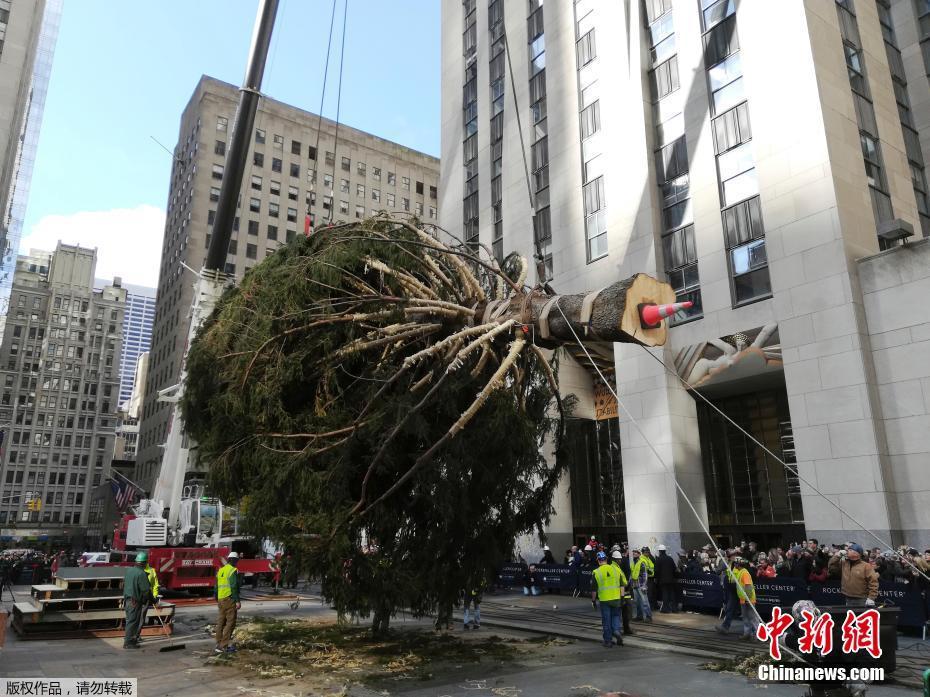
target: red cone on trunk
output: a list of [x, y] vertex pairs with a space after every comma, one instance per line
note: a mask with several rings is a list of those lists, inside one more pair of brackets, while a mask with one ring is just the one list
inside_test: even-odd
[[692, 308], [693, 304], [692, 300], [683, 302], [660, 305], [648, 304], [642, 306], [640, 312], [643, 326], [647, 328], [654, 328], [660, 326], [661, 320], [671, 316], [680, 310]]

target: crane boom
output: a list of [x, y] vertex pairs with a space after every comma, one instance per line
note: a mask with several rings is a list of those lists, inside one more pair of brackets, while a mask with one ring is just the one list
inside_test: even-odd
[[[161, 538], [160, 544], [217, 544], [221, 535], [222, 505], [218, 500], [202, 498], [200, 489], [185, 490], [185, 478], [189, 468], [192, 443], [185, 433], [180, 404], [187, 375], [186, 362], [188, 349], [206, 318], [210, 315], [223, 292], [235, 280], [225, 272], [225, 262], [231, 236], [256, 113], [261, 95], [261, 87], [279, 0], [259, 0], [247, 65], [232, 130], [209, 248], [203, 268], [198, 275], [190, 312], [190, 322], [182, 359], [178, 384], [160, 391], [158, 400], [172, 404], [172, 413], [159, 472], [151, 499], [141, 501], [134, 509], [139, 521], [130, 521], [129, 535], [150, 544], [159, 544], [154, 538]], [[166, 523], [159, 523], [166, 509], [168, 514]]]

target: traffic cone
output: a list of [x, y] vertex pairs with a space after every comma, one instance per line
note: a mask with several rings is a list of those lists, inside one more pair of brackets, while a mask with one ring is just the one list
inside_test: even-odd
[[662, 320], [671, 316], [681, 310], [690, 308], [694, 305], [692, 301], [686, 301], [684, 302], [660, 305], [650, 304], [641, 305], [640, 312], [643, 328], [655, 328], [659, 326]]

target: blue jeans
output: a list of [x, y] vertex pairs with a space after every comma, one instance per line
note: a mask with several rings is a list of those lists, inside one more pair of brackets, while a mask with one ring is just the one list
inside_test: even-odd
[[633, 587], [633, 591], [635, 603], [634, 608], [634, 617], [639, 618], [652, 618], [652, 611], [648, 599], [647, 589], [642, 587]]
[[613, 637], [616, 634], [622, 635], [621, 614], [621, 608], [618, 604], [614, 606], [604, 602], [599, 602], [601, 614], [604, 644], [608, 644], [612, 643]]
[[740, 605], [739, 599], [735, 594], [728, 592], [727, 595], [723, 621], [720, 626], [724, 629], [729, 629], [736, 612]]
[[525, 595], [531, 595], [535, 596], [540, 595], [541, 591], [537, 586], [528, 587], [524, 585], [523, 591]]
[[480, 616], [480, 603], [466, 600], [464, 606], [463, 626], [467, 627], [470, 620], [470, 606], [474, 606], [473, 615], [474, 625], [479, 626], [481, 621]]

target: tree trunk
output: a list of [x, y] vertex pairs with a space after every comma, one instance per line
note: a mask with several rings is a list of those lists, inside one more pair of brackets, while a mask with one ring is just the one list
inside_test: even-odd
[[[589, 321], [582, 323], [582, 315], [586, 294], [551, 296], [541, 293], [530, 294], [528, 301], [523, 295], [511, 299], [503, 312], [493, 302], [480, 305], [475, 312], [475, 321], [479, 324], [495, 321], [502, 322], [511, 319], [531, 327], [536, 344], [554, 347], [574, 340], [573, 330], [583, 340], [607, 342], [638, 343], [647, 346], [663, 345], [667, 338], [667, 327], [665, 323], [653, 328], [643, 327], [640, 315], [640, 306], [646, 304], [666, 304], [675, 302], [675, 293], [669, 284], [657, 280], [645, 274], [636, 275], [597, 291], [592, 300]], [[541, 318], [545, 307], [553, 297], [558, 298], [547, 313], [548, 337], [544, 336]]]
[[372, 630], [373, 638], [384, 638], [388, 633], [390, 618], [390, 608], [380, 607], [374, 611]]

